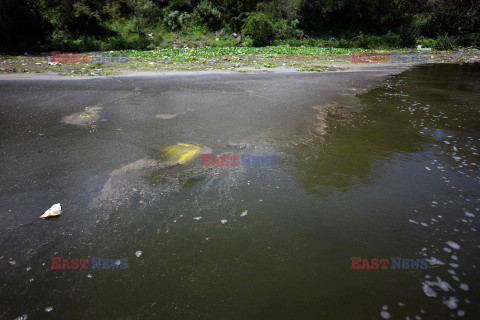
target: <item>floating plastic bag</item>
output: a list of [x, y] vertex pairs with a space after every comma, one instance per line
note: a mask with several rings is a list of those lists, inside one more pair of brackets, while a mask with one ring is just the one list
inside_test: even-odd
[[46, 218], [58, 216], [61, 214], [61, 207], [60, 203], [56, 203], [58, 204], [55, 204], [42, 215], [41, 214], [40, 218]]
[[198, 146], [181, 143], [177, 143], [179, 144], [169, 146], [164, 149], [166, 156], [168, 160], [174, 161], [180, 164], [183, 164], [192, 159], [197, 155], [198, 155], [202, 148]]

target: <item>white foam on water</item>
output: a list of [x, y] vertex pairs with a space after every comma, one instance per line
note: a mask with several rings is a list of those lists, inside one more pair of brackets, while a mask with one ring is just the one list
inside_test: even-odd
[[462, 283], [461, 283], [459, 287], [461, 287], [459, 288], [465, 291], [468, 291], [469, 289], [469, 288], [468, 284]]
[[447, 300], [444, 300], [443, 303], [450, 309], [456, 309], [458, 306], [458, 299], [456, 297], [452, 296]]
[[424, 293], [425, 293], [427, 297], [437, 297], [437, 293], [427, 284], [425, 282], [423, 283], [422, 284], [422, 289]]
[[432, 265], [444, 265], [446, 264], [436, 258], [435, 257], [431, 257], [433, 258], [427, 259], [431, 266]]
[[451, 248], [456, 250], [460, 249], [460, 245], [459, 245], [456, 243], [452, 241], [448, 241], [445, 243], [451, 247]]

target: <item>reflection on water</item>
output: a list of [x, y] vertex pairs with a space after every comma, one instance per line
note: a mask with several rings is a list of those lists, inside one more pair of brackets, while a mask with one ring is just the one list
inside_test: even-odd
[[[8, 315], [17, 316], [26, 312], [39, 318], [46, 317], [45, 307], [53, 306], [50, 315], [62, 318], [130, 319], [135, 318], [196, 319], [413, 319], [479, 318], [480, 245], [478, 236], [480, 211], [480, 65], [443, 65], [419, 67], [389, 78], [383, 86], [348, 100], [313, 107], [308, 118], [288, 136], [280, 134], [286, 128], [277, 128], [261, 143], [253, 141], [214, 150], [218, 154], [280, 155], [279, 167], [202, 167], [199, 162], [170, 167], [159, 167], [154, 160], [139, 160], [139, 170], [124, 172], [120, 168], [108, 177], [92, 181], [100, 191], [113, 176], [121, 187], [116, 204], [88, 235], [73, 239], [66, 229], [61, 246], [42, 247], [35, 253], [34, 270], [18, 272], [16, 286], [4, 284], [0, 289], [0, 297], [10, 305]], [[128, 258], [129, 269], [50, 272], [48, 262], [53, 250], [67, 250], [70, 258], [80, 257]], [[351, 270], [351, 257], [429, 259], [428, 270]]]

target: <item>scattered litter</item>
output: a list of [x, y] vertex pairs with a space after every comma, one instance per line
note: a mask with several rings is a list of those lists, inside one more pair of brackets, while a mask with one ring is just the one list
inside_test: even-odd
[[15, 320], [26, 320], [28, 318], [27, 314], [23, 314], [25, 315], [22, 315], [14, 319]]
[[381, 317], [384, 319], [389, 319], [391, 317], [389, 313], [386, 311], [382, 311], [381, 313]]
[[243, 217], [247, 215], [248, 214], [248, 210], [245, 210], [245, 211], [241, 213], [241, 217]]
[[61, 207], [60, 203], [56, 203], [58, 204], [55, 204], [42, 215], [41, 214], [40, 218], [46, 218], [58, 216], [61, 214]]
[[138, 258], [139, 257], [141, 256], [143, 252], [141, 251], [136, 251], [135, 254]]
[[223, 224], [227, 223], [227, 220], [223, 219], [221, 221], [222, 225]]
[[197, 217], [192, 218], [198, 221], [202, 219], [202, 217], [200, 216], [198, 217]]
[[88, 278], [92, 278], [92, 275], [90, 274], [87, 275]]
[[424, 168], [429, 171], [431, 171], [431, 169], [427, 166]]
[[46, 312], [51, 312], [53, 309], [53, 307], [51, 306], [47, 307], [44, 309]]

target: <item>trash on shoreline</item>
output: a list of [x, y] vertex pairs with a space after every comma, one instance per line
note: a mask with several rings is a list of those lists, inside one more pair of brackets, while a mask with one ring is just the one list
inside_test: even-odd
[[38, 218], [48, 218], [58, 216], [61, 214], [61, 207], [60, 203], [56, 203], [58, 204], [55, 204], [42, 215]]
[[141, 256], [143, 252], [139, 250], [140, 251], [136, 251], [135, 254], [138, 258], [139, 257]]
[[241, 217], [243, 217], [247, 215], [248, 214], [248, 210], [246, 210], [241, 213]]

